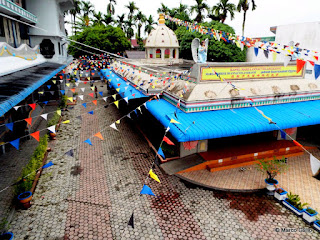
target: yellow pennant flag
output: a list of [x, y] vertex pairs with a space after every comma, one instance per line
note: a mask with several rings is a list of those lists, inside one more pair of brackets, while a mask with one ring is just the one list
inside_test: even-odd
[[94, 89], [94, 87], [91, 87], [92, 92]]
[[61, 115], [61, 110], [57, 110], [56, 114], [57, 113], [60, 117]]
[[42, 95], [43, 94], [44, 94], [43, 90], [42, 92], [37, 92]]
[[118, 108], [119, 108], [119, 104], [118, 101], [115, 101], [114, 103], [117, 107]]
[[120, 120], [117, 120], [116, 123], [119, 124], [120, 124]]
[[111, 79], [109, 79], [109, 82], [111, 82]]
[[90, 81], [90, 77], [88, 77], [89, 82]]
[[80, 74], [80, 77], [82, 77], [82, 74]]
[[70, 83], [66, 83], [66, 86], [69, 87], [70, 87]]
[[53, 84], [56, 84], [56, 80], [52, 80]]
[[68, 100], [71, 102], [73, 102], [73, 97], [68, 97]]
[[115, 99], [113, 100], [116, 100], [116, 95], [118, 94], [115, 94], [111, 96]]
[[61, 122], [64, 124], [70, 123], [70, 120], [66, 120], [66, 121]]
[[172, 120], [171, 118], [170, 123], [175, 123], [179, 124], [181, 123], [173, 119]]
[[160, 183], [160, 181], [158, 177], [155, 173], [153, 173], [152, 169], [150, 169], [149, 174], [151, 178]]
[[120, 90], [120, 88], [116, 88], [116, 91], [119, 92]]
[[138, 107], [137, 108], [141, 113], [141, 109], [140, 106]]
[[277, 53], [275, 52], [274, 51], [272, 55], [273, 58], [273, 62], [275, 62], [277, 57]]
[[74, 75], [78, 74], [77, 73], [77, 71], [74, 71]]
[[154, 84], [153, 86], [152, 84], [152, 88], [155, 88]]

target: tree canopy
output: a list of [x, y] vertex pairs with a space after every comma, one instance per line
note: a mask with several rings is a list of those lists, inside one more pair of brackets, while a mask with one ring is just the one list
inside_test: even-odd
[[[181, 25], [175, 32], [180, 43], [180, 57], [186, 59], [192, 60], [191, 47], [191, 43], [194, 38], [199, 38], [200, 40], [204, 40], [209, 37], [209, 42], [207, 60], [213, 62], [213, 61], [218, 62], [241, 62], [245, 61], [246, 55], [246, 51], [241, 51], [235, 44], [227, 43], [222, 40], [218, 41], [208, 35], [204, 35], [198, 32], [191, 32]], [[226, 24], [223, 24], [217, 21], [210, 21], [212, 22], [201, 24], [204, 26], [209, 27], [213, 29], [218, 29], [230, 33], [234, 33], [234, 29]]]
[[[74, 40], [90, 46], [103, 50], [114, 53], [121, 52], [125, 51], [126, 49], [130, 49], [131, 45], [124, 33], [120, 28], [116, 27], [100, 25], [95, 25], [83, 29], [83, 31], [78, 33], [71, 38]], [[82, 55], [86, 55], [87, 53], [76, 48], [72, 47], [73, 46], [79, 47], [78, 44], [71, 43], [69, 47], [69, 53], [75, 57]], [[92, 49], [81, 46], [80, 48], [88, 51], [92, 51]], [[97, 54], [101, 54], [101, 52], [97, 52]]]

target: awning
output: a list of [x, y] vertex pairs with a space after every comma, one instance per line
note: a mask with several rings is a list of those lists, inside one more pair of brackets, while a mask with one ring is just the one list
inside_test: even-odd
[[[154, 117], [160, 121], [163, 126], [168, 127], [171, 118], [181, 123], [181, 124], [170, 123], [170, 133], [176, 138], [178, 142], [183, 142], [218, 138], [258, 133], [271, 131], [279, 129], [273, 124], [269, 124], [267, 120], [252, 107], [246, 108], [219, 110], [195, 113], [186, 113], [180, 110], [165, 100], [162, 99], [158, 101], [154, 100], [147, 103], [148, 110]], [[311, 101], [264, 106], [257, 107], [259, 110], [263, 111], [265, 115], [269, 117], [282, 129], [320, 124], [320, 100]]]
[[12, 108], [18, 104], [27, 97], [33, 92], [66, 67], [66, 65], [64, 65], [53, 63], [44, 63], [39, 65], [10, 74], [0, 77], [0, 116], [4, 115], [7, 112]]
[[114, 89], [116, 89], [120, 88], [121, 89], [117, 92], [121, 93], [120, 96], [124, 98], [128, 97], [128, 100], [136, 98], [148, 97], [139, 91], [131, 85], [126, 81], [120, 77], [112, 71], [108, 69], [103, 69], [105, 70], [101, 70], [101, 71], [105, 78], [112, 80], [110, 82], [110, 83]]

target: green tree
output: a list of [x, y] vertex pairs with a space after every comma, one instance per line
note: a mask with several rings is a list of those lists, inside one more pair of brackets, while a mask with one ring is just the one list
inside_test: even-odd
[[129, 2], [129, 5], [124, 6], [129, 10], [128, 19], [131, 19], [132, 21], [134, 14], [134, 13], [137, 9], [138, 11], [138, 7], [136, 6], [134, 1]]
[[94, 6], [89, 2], [83, 1], [82, 4], [82, 8], [83, 16], [89, 16], [90, 14], [94, 12]]
[[145, 15], [140, 11], [138, 11], [137, 15], [134, 16], [134, 19], [137, 23], [137, 28], [138, 32], [137, 35], [140, 40], [141, 37], [141, 28], [142, 26], [146, 21], [147, 20]]
[[[239, 2], [237, 6], [237, 9], [240, 13], [242, 9], [242, 12], [243, 10], [244, 15], [242, 27], [242, 36], [244, 36], [244, 32], [246, 19], [246, 14], [249, 9], [250, 6], [249, 5], [250, 3], [249, 2], [250, 0], [239, 0]], [[251, 0], [252, 5], [252, 10], [253, 12], [256, 8], [257, 7], [254, 0]]]
[[126, 28], [125, 31], [128, 39], [131, 39], [134, 35], [133, 25], [134, 26], [135, 26], [132, 19], [130, 17], [126, 22], [125, 20], [125, 24]]
[[94, 11], [93, 15], [94, 19], [93, 17], [93, 25], [102, 25], [104, 20], [103, 17], [103, 13], [99, 11], [100, 12], [96, 13]]
[[76, 34], [76, 28], [75, 26], [76, 22], [76, 18], [77, 14], [80, 14], [81, 12], [82, 2], [79, 0], [74, 0], [74, 8], [70, 9], [69, 12], [70, 14], [73, 18], [73, 26], [72, 24], [73, 28], [74, 34]]
[[196, 1], [196, 5], [192, 6], [191, 7], [191, 13], [196, 12], [197, 15], [196, 16], [195, 20], [197, 23], [201, 23], [204, 17], [205, 13], [205, 12], [209, 12], [209, 7], [205, 2], [205, 0], [194, 0]]
[[109, 2], [107, 6], [107, 13], [113, 15], [114, 15], [115, 11], [114, 5], [112, 4], [113, 2], [116, 6], [116, 0], [109, 0]]
[[149, 17], [146, 21], [145, 29], [145, 33], [151, 34], [149, 33], [154, 29], [153, 27], [154, 23], [155, 25], [156, 23], [153, 18], [152, 15], [149, 15]]
[[114, 21], [114, 19], [113, 19], [111, 14], [105, 14], [103, 20], [103, 22], [107, 25], [109, 25], [113, 23]]
[[158, 8], [157, 13], [160, 13], [169, 14], [170, 10], [170, 8], [165, 5], [162, 3], [161, 2], [161, 6], [162, 7]]
[[123, 15], [118, 15], [117, 18], [118, 18], [115, 22], [117, 26], [118, 27], [122, 29], [123, 30], [124, 30], [125, 16], [125, 14], [121, 14]]
[[[131, 45], [124, 33], [120, 28], [114, 27], [110, 25], [106, 26], [102, 25], [91, 26], [86, 28], [81, 32], [80, 32], [71, 38], [74, 40], [90, 46], [103, 50], [114, 53], [125, 51], [126, 49], [130, 49]], [[88, 54], [78, 49], [72, 47], [73, 45], [77, 47], [79, 46], [76, 43], [70, 42], [69, 53], [75, 57], [78, 57], [82, 55]], [[83, 47], [81, 46], [80, 48], [89, 51], [93, 51], [89, 48]]]
[[[246, 57], [246, 51], [241, 51], [235, 44], [227, 43], [222, 40], [218, 41], [208, 35], [204, 35], [198, 32], [194, 32], [187, 30], [185, 26], [180, 26], [175, 32], [179, 41], [180, 45], [180, 57], [186, 59], [192, 60], [191, 47], [191, 43], [194, 38], [199, 38], [200, 40], [204, 40], [209, 37], [209, 44], [208, 49], [207, 60], [213, 62], [241, 62], [245, 61]], [[223, 24], [217, 21], [212, 21], [209, 23], [205, 23], [201, 25], [208, 27], [212, 29], [218, 29], [222, 31], [230, 33], [234, 33], [233, 28], [225, 24]]]
[[236, 8], [237, 7], [233, 4], [228, 2], [230, 0], [220, 0], [220, 2], [214, 6], [213, 6], [212, 10], [212, 14], [219, 17], [222, 23], [224, 23], [227, 17], [228, 12], [230, 13], [231, 19], [232, 21], [234, 18], [234, 12]]

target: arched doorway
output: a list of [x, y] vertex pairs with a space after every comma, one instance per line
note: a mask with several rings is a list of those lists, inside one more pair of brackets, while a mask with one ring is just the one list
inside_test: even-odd
[[174, 55], [171, 57], [176, 58], [176, 49], [173, 49], [172, 55]]
[[165, 49], [165, 58], [169, 58], [170, 56], [170, 49]]
[[156, 58], [161, 58], [161, 49], [157, 49], [156, 52]]

